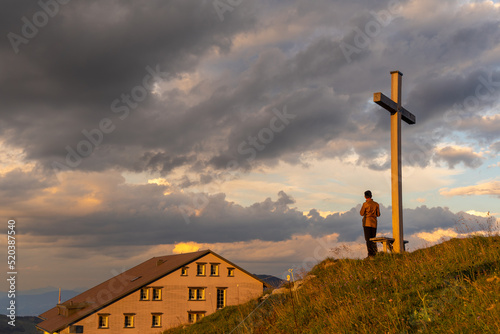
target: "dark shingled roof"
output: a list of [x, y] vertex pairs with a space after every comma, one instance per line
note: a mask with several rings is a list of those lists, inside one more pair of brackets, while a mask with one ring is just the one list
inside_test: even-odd
[[98, 285], [76, 296], [61, 304], [61, 306], [75, 313], [68, 316], [60, 315], [57, 306], [38, 316], [43, 320], [37, 327], [51, 333], [61, 330], [112, 303], [122, 298], [184, 266], [210, 253], [220, 258], [258, 280], [262, 282], [261, 280], [218, 255], [209, 250], [205, 250], [196, 252], [158, 257], [154, 257]]

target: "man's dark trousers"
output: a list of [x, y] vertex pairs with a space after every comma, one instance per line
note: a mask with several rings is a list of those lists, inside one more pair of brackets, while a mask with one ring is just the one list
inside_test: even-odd
[[376, 227], [371, 227], [363, 226], [365, 239], [366, 241], [368, 256], [375, 256], [377, 252], [377, 246], [375, 242], [371, 241], [370, 242], [370, 238], [375, 238], [377, 229]]

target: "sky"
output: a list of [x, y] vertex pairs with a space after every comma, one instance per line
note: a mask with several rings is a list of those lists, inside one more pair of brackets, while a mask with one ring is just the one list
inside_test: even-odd
[[[35, 1], [3, 1], [0, 16], [0, 56], [0, 212], [3, 234], [7, 234], [8, 220], [15, 220], [17, 286], [21, 291], [55, 286], [66, 289], [89, 288], [150, 258], [208, 248], [253, 273], [286, 277], [290, 268], [298, 275], [326, 257], [364, 258], [366, 253], [359, 211], [365, 190], [370, 189], [381, 208], [378, 235], [391, 236], [390, 138], [389, 112], [373, 103], [373, 93], [380, 92], [390, 97], [391, 71], [402, 71], [402, 105], [416, 116], [416, 125], [402, 124], [404, 235], [409, 251], [475, 232], [498, 231], [500, 184], [500, 3], [491, 1], [417, 0], [388, 1], [278, 0], [187, 0], [115, 1], [43, 0]], [[7, 237], [0, 242], [7, 250]]]

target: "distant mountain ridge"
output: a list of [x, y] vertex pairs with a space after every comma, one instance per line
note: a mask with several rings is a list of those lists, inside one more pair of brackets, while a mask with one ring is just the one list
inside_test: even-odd
[[[59, 295], [59, 290], [56, 288], [47, 287], [47, 288], [38, 289], [16, 292], [16, 316], [36, 316], [56, 306]], [[74, 297], [83, 291], [78, 290], [61, 290], [61, 300], [64, 301]], [[0, 298], [1, 314], [6, 314], [6, 308], [8, 307], [10, 300], [7, 295], [7, 293], [3, 293]]]
[[270, 275], [263, 274], [259, 275], [255, 274], [253, 275], [257, 277], [261, 280], [268, 284], [273, 288], [277, 288], [284, 284], [286, 281], [277, 277]]
[[0, 333], [5, 334], [15, 333], [34, 334], [41, 334], [36, 328], [36, 324], [42, 321], [39, 318], [31, 316], [32, 317], [16, 317], [15, 326], [8, 325], [9, 318], [5, 317], [0, 317]]

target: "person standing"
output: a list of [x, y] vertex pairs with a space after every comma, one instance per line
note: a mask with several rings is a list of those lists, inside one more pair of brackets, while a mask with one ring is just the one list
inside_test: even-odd
[[368, 253], [368, 257], [372, 257], [376, 255], [377, 251], [377, 247], [376, 243], [370, 240], [370, 238], [375, 238], [377, 229], [377, 219], [380, 215], [380, 211], [379, 204], [372, 199], [372, 194], [370, 190], [366, 190], [364, 194], [366, 200], [363, 204], [360, 211], [360, 215], [363, 216], [362, 223], [363, 221], [363, 227], [367, 248]]

